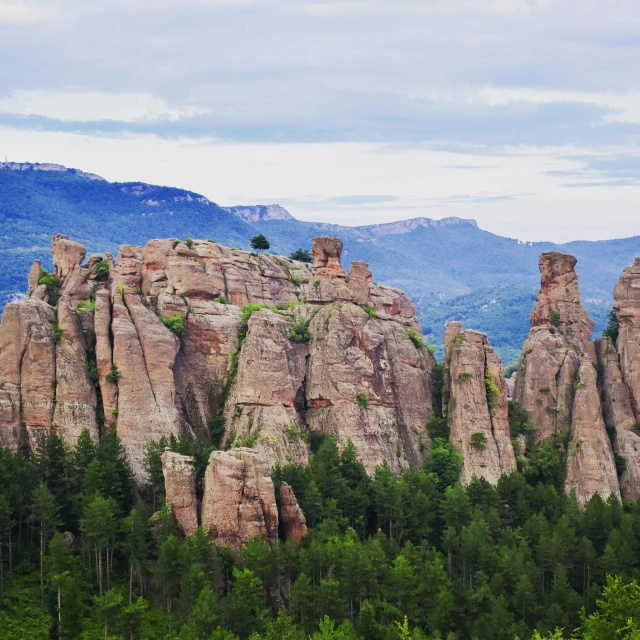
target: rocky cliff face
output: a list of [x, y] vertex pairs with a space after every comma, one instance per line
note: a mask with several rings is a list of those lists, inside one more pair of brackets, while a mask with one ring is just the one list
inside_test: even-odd
[[196, 533], [198, 526], [198, 503], [196, 495], [196, 474], [193, 458], [169, 451], [165, 451], [162, 455], [162, 467], [165, 480], [166, 499], [171, 508], [178, 527], [183, 535], [192, 535]]
[[483, 478], [496, 485], [502, 473], [510, 473], [516, 469], [516, 461], [509, 433], [507, 388], [500, 359], [494, 352], [485, 335], [475, 331], [461, 331], [461, 323], [453, 322], [448, 325], [445, 335], [445, 368], [444, 372], [447, 401], [447, 412], [451, 443], [465, 456], [461, 479], [464, 484], [468, 484], [474, 476]]
[[600, 385], [605, 422], [613, 436], [613, 443], [615, 452], [623, 462], [620, 477], [620, 487], [625, 497], [636, 501], [640, 496], [640, 443], [638, 401], [640, 394], [640, 345], [640, 257], [632, 265], [624, 270], [614, 292], [616, 314], [619, 324], [619, 331], [615, 345], [611, 337], [604, 337], [596, 342], [599, 363]]
[[535, 438], [538, 442], [567, 430], [569, 434], [566, 492], [574, 490], [582, 506], [597, 492], [605, 499], [611, 494], [620, 497], [616, 467], [610, 440], [606, 432], [596, 380], [596, 349], [590, 338], [594, 324], [580, 304], [580, 291], [575, 268], [576, 260], [573, 256], [547, 251], [540, 257], [541, 286], [531, 317], [532, 328], [524, 345], [514, 391], [514, 399], [528, 411], [531, 421], [536, 427]]
[[287, 483], [282, 481], [280, 491], [280, 517], [285, 539], [291, 539], [297, 547], [301, 540], [307, 533], [306, 519], [299, 506], [296, 498], [291, 487]]
[[[435, 362], [429, 351], [412, 343], [408, 330], [421, 331], [414, 306], [398, 289], [374, 285], [367, 264], [354, 262], [348, 278], [340, 262], [341, 240], [324, 236], [313, 241], [314, 266], [282, 258], [228, 249], [209, 241], [150, 240], [145, 247], [122, 245], [117, 259], [92, 255], [82, 267], [85, 247], [60, 234], [51, 241], [56, 273], [40, 284], [41, 268], [37, 261], [29, 275], [29, 300], [8, 305], [0, 332], [0, 437], [11, 449], [27, 443], [33, 449], [38, 432], [53, 428], [71, 443], [85, 427], [97, 439], [100, 425], [117, 428], [138, 479], [144, 479], [143, 458], [147, 442], [174, 434], [209, 439], [213, 427], [225, 422], [224, 445], [254, 447], [271, 465], [276, 461], [306, 463], [309, 457], [304, 436], [310, 429], [336, 435], [343, 445], [351, 437], [369, 470], [386, 459], [396, 471], [410, 463], [419, 464], [430, 445], [424, 426], [432, 414], [431, 371]], [[22, 442], [23, 425], [30, 442]]]

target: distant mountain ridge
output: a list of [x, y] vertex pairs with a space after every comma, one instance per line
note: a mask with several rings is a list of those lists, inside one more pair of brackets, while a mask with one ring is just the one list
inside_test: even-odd
[[[91, 173], [54, 164], [0, 163], [0, 308], [13, 296], [26, 292], [26, 275], [33, 260], [39, 258], [47, 268], [51, 266], [50, 237], [62, 232], [83, 243], [90, 253], [116, 252], [119, 244], [144, 244], [150, 238], [168, 237], [213, 239], [229, 247], [248, 248], [251, 236], [263, 232], [270, 240], [273, 253], [286, 255], [299, 247], [309, 248], [311, 238], [320, 235], [338, 235], [344, 243], [343, 262], [347, 269], [352, 260], [364, 260], [370, 265], [375, 281], [403, 289], [414, 301], [428, 340], [441, 348], [446, 320], [461, 319], [464, 328], [476, 328], [501, 334], [495, 349], [508, 363], [519, 350], [528, 330], [528, 319], [521, 313], [518, 321], [511, 317], [513, 300], [528, 296], [539, 287], [538, 258], [543, 251], [554, 250], [575, 254], [585, 305], [596, 322], [596, 332], [600, 332], [612, 301], [612, 291], [621, 271], [640, 254], [640, 237], [593, 242], [580, 241], [559, 245], [548, 242], [528, 243], [482, 231], [474, 220], [452, 217], [437, 220], [421, 217], [409, 220], [357, 227], [298, 220], [278, 204], [221, 207], [204, 195], [182, 189], [138, 182], [113, 183]], [[496, 303], [483, 309], [495, 296], [490, 290], [497, 288], [500, 292]]]

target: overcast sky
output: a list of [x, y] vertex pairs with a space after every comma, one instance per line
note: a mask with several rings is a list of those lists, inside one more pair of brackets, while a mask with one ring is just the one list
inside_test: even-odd
[[0, 157], [15, 161], [54, 162], [98, 173], [110, 180], [140, 180], [192, 189], [223, 205], [281, 203], [297, 218], [357, 225], [418, 217], [474, 217], [483, 229], [525, 240], [596, 239], [640, 235], [640, 0], [0, 0]]

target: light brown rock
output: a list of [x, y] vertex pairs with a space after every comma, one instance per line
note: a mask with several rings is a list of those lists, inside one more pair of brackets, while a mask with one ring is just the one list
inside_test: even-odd
[[69, 445], [74, 446], [83, 429], [88, 429], [90, 435], [96, 443], [98, 439], [98, 428], [96, 420], [96, 394], [95, 387], [88, 374], [86, 353], [87, 347], [78, 315], [67, 297], [63, 297], [58, 304], [57, 310], [58, 324], [63, 338], [56, 346], [56, 386], [53, 393], [56, 399], [53, 421], [53, 425], [61, 436]]
[[171, 506], [174, 517], [182, 534], [187, 536], [194, 535], [198, 528], [198, 508], [196, 492], [196, 474], [193, 457], [181, 455], [167, 450], [162, 453], [162, 468], [165, 482], [166, 500]]
[[[447, 414], [450, 431], [450, 440], [463, 455], [464, 461], [460, 482], [467, 484], [475, 477], [481, 477], [495, 485], [503, 473], [510, 473], [516, 469], [516, 462], [509, 434], [507, 389], [500, 359], [493, 351], [485, 335], [471, 330], [462, 331], [460, 323], [449, 323], [445, 337], [445, 359], [448, 406]], [[498, 391], [497, 395], [492, 395], [488, 390], [486, 380], [490, 380]]]
[[50, 321], [54, 321], [54, 310], [45, 302], [35, 298], [8, 304], [4, 309], [0, 331], [0, 444], [15, 452], [20, 444], [20, 426], [22, 422], [30, 431], [50, 427], [53, 408], [53, 382], [55, 378], [55, 348]]
[[636, 422], [640, 422], [640, 258], [636, 258], [634, 264], [624, 270], [614, 290], [615, 306], [619, 323], [619, 334], [616, 344], [621, 369], [625, 384], [628, 390], [632, 409]]
[[372, 274], [366, 262], [353, 261], [350, 267], [348, 277], [348, 286], [354, 296], [356, 303], [363, 305], [368, 304], [370, 297], [370, 293], [372, 278]]
[[305, 517], [299, 506], [295, 495], [292, 489], [287, 483], [283, 481], [280, 488], [280, 516], [285, 539], [290, 539], [298, 547], [302, 539], [307, 533], [307, 526]]
[[[113, 361], [120, 374], [118, 382], [118, 410], [117, 431], [129, 455], [133, 471], [139, 480], [145, 480], [143, 464], [145, 448], [150, 440], [158, 440], [163, 436], [178, 435], [181, 429], [175, 402], [175, 385], [173, 379], [173, 369], [179, 347], [177, 339], [159, 320], [154, 314], [143, 306], [138, 295], [125, 294], [124, 299], [118, 292], [114, 294], [112, 327], [113, 339]], [[111, 416], [105, 416], [108, 422]]]
[[227, 439], [233, 435], [237, 441], [254, 440], [256, 449], [270, 465], [279, 462], [285, 465], [289, 459], [297, 464], [306, 464], [308, 460], [307, 448], [301, 436], [300, 426], [304, 424], [304, 418], [298, 413], [304, 409], [304, 382], [306, 371], [307, 344], [292, 342], [289, 337], [293, 324], [293, 318], [278, 314], [268, 309], [253, 312], [249, 322], [247, 339], [241, 349], [236, 380], [227, 403], [225, 414], [227, 427]]
[[66, 235], [58, 234], [52, 238], [51, 251], [53, 258], [55, 274], [58, 278], [62, 280], [68, 276], [72, 271], [82, 263], [86, 254], [86, 248], [79, 243], [71, 240]]
[[593, 323], [585, 310], [581, 307], [578, 281], [574, 269], [576, 261], [573, 256], [547, 251], [540, 257], [541, 286], [531, 317], [532, 328], [524, 345], [514, 391], [514, 399], [527, 410], [536, 428], [535, 439], [541, 441], [571, 425], [575, 382], [581, 359], [586, 355], [595, 363], [595, 348], [590, 339]]
[[28, 277], [28, 295], [31, 296], [35, 291], [38, 287], [39, 279], [42, 268], [40, 260], [35, 260], [30, 270]]
[[568, 464], [565, 491], [568, 495], [574, 489], [579, 503], [583, 508], [591, 497], [597, 493], [605, 500], [612, 494], [620, 501], [620, 491], [611, 444], [607, 434], [601, 411], [596, 381], [596, 371], [589, 358], [585, 356], [580, 366], [574, 403], [571, 436], [569, 447]]
[[117, 408], [118, 385], [107, 379], [113, 364], [113, 352], [111, 334], [111, 303], [109, 294], [107, 290], [98, 290], [96, 294], [96, 305], [94, 321], [94, 326], [96, 339], [95, 346], [96, 360], [99, 378], [99, 385], [101, 393], [106, 424], [118, 422], [114, 412]]
[[341, 263], [341, 256], [343, 245], [339, 238], [324, 236], [312, 238], [312, 249], [311, 253], [314, 265], [316, 268], [318, 276], [327, 278], [338, 277], [344, 278], [346, 275]]
[[[370, 318], [366, 312], [352, 304], [324, 306], [314, 317], [309, 326], [312, 338], [307, 369], [306, 392], [308, 409], [306, 416], [308, 425], [312, 429], [336, 436], [343, 447], [349, 438], [356, 446], [361, 460], [370, 473], [385, 460], [395, 473], [414, 460], [420, 460], [429, 448], [429, 439], [426, 433], [426, 422], [433, 415], [430, 376], [433, 361], [429, 353], [416, 354], [416, 349], [407, 337], [400, 338], [394, 328], [386, 328], [386, 321]], [[394, 383], [394, 378], [411, 380], [417, 396], [408, 398]], [[359, 406], [357, 402], [359, 394], [364, 394], [368, 400], [369, 407]]]
[[273, 483], [271, 479], [269, 468], [254, 450], [245, 448], [237, 448], [226, 452], [220, 451], [212, 452], [205, 475], [202, 514], [202, 526], [215, 540], [217, 544], [230, 547], [238, 553], [249, 539], [261, 534], [272, 547], [276, 543], [278, 536], [278, 514]]

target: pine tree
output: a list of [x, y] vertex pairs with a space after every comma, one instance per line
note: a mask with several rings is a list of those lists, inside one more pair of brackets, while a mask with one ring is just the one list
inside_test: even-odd
[[12, 517], [12, 511], [10, 505], [2, 494], [0, 494], [0, 606], [4, 601], [4, 562], [2, 546], [6, 543], [10, 550], [11, 547], [11, 535], [15, 522]]
[[40, 572], [41, 602], [44, 603], [44, 560], [46, 545], [51, 536], [60, 523], [59, 512], [59, 508], [52, 494], [43, 482], [35, 490], [31, 499], [31, 514], [29, 518], [30, 522], [38, 526], [40, 543]]
[[250, 244], [253, 249], [259, 252], [264, 250], [268, 250], [270, 248], [270, 244], [266, 237], [261, 233], [252, 237]]

